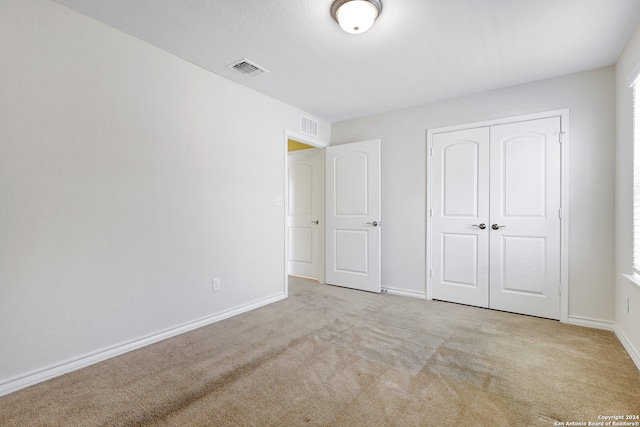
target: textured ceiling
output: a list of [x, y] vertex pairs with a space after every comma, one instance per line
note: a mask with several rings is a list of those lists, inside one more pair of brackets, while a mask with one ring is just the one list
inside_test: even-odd
[[[54, 0], [59, 3], [147, 42], [197, 65], [331, 122], [353, 118], [614, 64], [640, 19], [640, 0], [383, 0], [383, 11], [371, 30], [361, 35], [351, 35], [342, 31], [329, 13], [332, 0]], [[270, 71], [251, 80], [227, 68], [230, 63], [245, 57]]]

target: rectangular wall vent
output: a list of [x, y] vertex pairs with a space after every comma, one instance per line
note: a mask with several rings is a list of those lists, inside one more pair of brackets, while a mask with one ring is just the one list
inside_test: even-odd
[[228, 65], [227, 67], [232, 69], [248, 78], [253, 78], [265, 73], [269, 71], [245, 58]]
[[300, 114], [300, 132], [317, 137], [318, 135], [318, 122], [311, 118]]

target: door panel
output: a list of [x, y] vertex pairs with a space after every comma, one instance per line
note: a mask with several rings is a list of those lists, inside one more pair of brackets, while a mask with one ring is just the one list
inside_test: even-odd
[[473, 225], [488, 224], [489, 218], [488, 188], [489, 132], [488, 127], [475, 129], [437, 134], [433, 136], [432, 189], [432, 241], [433, 249], [432, 268], [433, 272], [432, 291], [432, 298], [484, 307], [488, 307], [489, 255], [489, 228], [481, 229]]
[[502, 249], [500, 253], [503, 268], [501, 280], [504, 282], [503, 292], [517, 293], [542, 296], [544, 293], [544, 273], [547, 259], [546, 250], [546, 239], [539, 237], [516, 237], [502, 236]]
[[442, 168], [444, 175], [442, 183], [443, 189], [442, 193], [443, 199], [443, 218], [454, 218], [458, 217], [477, 218], [479, 209], [478, 202], [478, 185], [481, 179], [480, 174], [480, 151], [487, 148], [480, 146], [487, 143], [480, 140], [455, 140], [455, 142], [442, 148]]
[[318, 232], [319, 206], [318, 171], [318, 162], [319, 150], [311, 149], [312, 150], [296, 151], [289, 154], [288, 167], [289, 180], [288, 185], [289, 210], [288, 214], [289, 256], [288, 264], [289, 274], [314, 278], [318, 277], [319, 268], [318, 255]]
[[561, 196], [561, 146], [559, 142], [560, 118], [554, 117], [495, 126], [491, 127], [491, 224], [496, 224], [501, 228], [491, 231], [490, 245], [491, 257], [491, 281], [490, 304], [491, 308], [556, 319], [560, 318], [560, 298], [559, 294], [561, 253], [560, 249], [561, 223], [560, 218]]
[[289, 209], [289, 216], [305, 215], [309, 215], [313, 214], [314, 206], [315, 186], [314, 182], [316, 173], [315, 155], [310, 156], [306, 153], [302, 154], [291, 155], [292, 160], [290, 161], [289, 172], [289, 194], [290, 198]]
[[[495, 140], [493, 145], [494, 155], [494, 162], [501, 162], [502, 173], [494, 173], [494, 178], [497, 176], [501, 178], [502, 184], [501, 192], [503, 196], [502, 204], [502, 218], [511, 217], [544, 217], [545, 213], [547, 168], [546, 163], [546, 141], [542, 135], [531, 134], [512, 136], [501, 143]], [[493, 134], [498, 138], [504, 129], [492, 129]]]
[[443, 255], [442, 272], [442, 283], [446, 285], [469, 286], [467, 287], [478, 288], [478, 235], [464, 235], [449, 233], [442, 233], [442, 247], [441, 251]]
[[335, 229], [335, 261], [336, 259], [335, 271], [339, 273], [350, 273], [369, 274], [368, 261], [368, 231], [358, 230], [345, 230]]
[[367, 153], [359, 152], [347, 152], [334, 159], [334, 170], [335, 182], [341, 184], [334, 186], [335, 194], [335, 214], [338, 216], [356, 216], [367, 217], [369, 205], [367, 186], [369, 157]]
[[[292, 248], [290, 255], [290, 262], [303, 263], [309, 264], [313, 261], [312, 257], [313, 253], [312, 246], [314, 241], [312, 228], [307, 226], [308, 227], [290, 227], [289, 232], [289, 247]], [[291, 274], [295, 274], [292, 271]]]
[[380, 139], [328, 147], [326, 151], [326, 207], [327, 235], [326, 282], [330, 284], [375, 292], [381, 292], [380, 251], [380, 223], [381, 219], [380, 198]]

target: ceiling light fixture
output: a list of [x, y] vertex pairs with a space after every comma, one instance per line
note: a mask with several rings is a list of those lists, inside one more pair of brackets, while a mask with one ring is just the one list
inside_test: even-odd
[[331, 11], [331, 15], [339, 24], [344, 31], [353, 34], [359, 34], [368, 30], [381, 12], [382, 8], [382, 4], [380, 0], [337, 0], [332, 4]]

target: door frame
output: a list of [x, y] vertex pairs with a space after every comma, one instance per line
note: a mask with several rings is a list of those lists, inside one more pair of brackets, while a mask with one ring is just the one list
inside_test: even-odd
[[320, 151], [318, 157], [318, 174], [317, 172], [319, 198], [318, 203], [319, 214], [318, 237], [318, 275], [317, 279], [319, 284], [325, 284], [325, 241], [324, 237], [326, 224], [325, 215], [325, 157], [324, 150], [328, 145], [318, 141], [313, 138], [300, 133], [290, 131], [285, 129], [283, 146], [284, 150], [284, 209], [283, 213], [284, 231], [284, 291], [285, 297], [288, 297], [289, 285], [288, 277], [289, 243], [288, 217], [289, 207], [289, 161], [288, 142], [290, 139], [316, 148]]
[[427, 129], [426, 142], [427, 167], [426, 224], [426, 269], [425, 274], [426, 282], [426, 296], [428, 300], [432, 300], [432, 206], [431, 196], [433, 195], [431, 184], [433, 134], [469, 129], [479, 127], [485, 127], [553, 117], [560, 117], [561, 127], [561, 209], [562, 213], [561, 224], [561, 257], [560, 264], [561, 271], [560, 320], [563, 324], [568, 322], [569, 264], [569, 246], [568, 242], [569, 234], [569, 190], [568, 186], [569, 170], [568, 158], [569, 154], [569, 108], [561, 109], [508, 117], [431, 129]]

